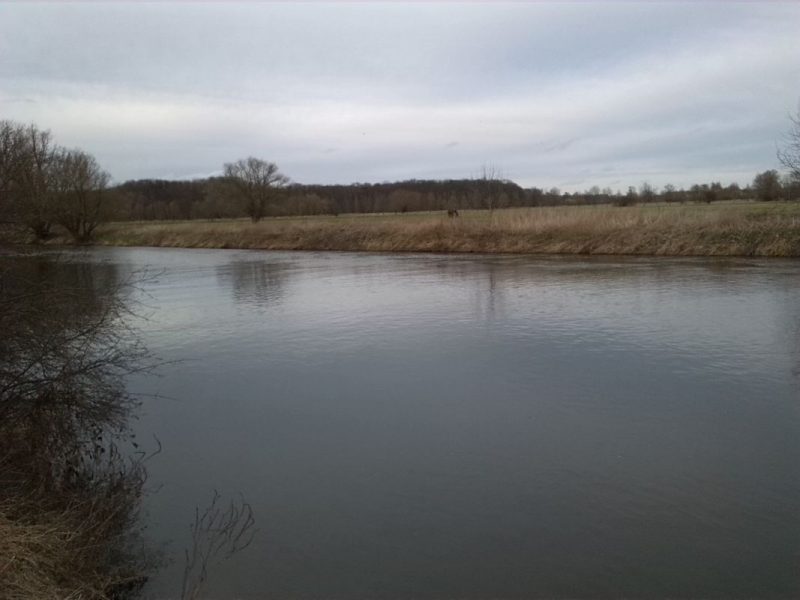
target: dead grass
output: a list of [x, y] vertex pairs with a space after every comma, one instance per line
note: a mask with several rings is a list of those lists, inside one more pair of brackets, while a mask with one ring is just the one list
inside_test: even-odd
[[41, 456], [27, 448], [25, 441], [30, 437], [28, 429], [19, 429], [14, 435], [4, 430], [0, 445], [0, 600], [60, 599], [81, 600], [120, 600], [133, 597], [145, 582], [148, 574], [156, 564], [156, 556], [147, 551], [140, 536], [141, 528], [137, 525], [139, 501], [145, 474], [141, 461], [124, 459], [113, 446], [106, 445], [104, 455], [111, 452], [115, 457], [92, 459], [95, 467], [62, 480], [36, 473], [41, 467]]
[[136, 591], [144, 581], [138, 572], [121, 569], [108, 569], [109, 552], [119, 540], [107, 536], [105, 524], [114, 520], [114, 514], [105, 514], [109, 504], [85, 503], [68, 505], [59, 510], [45, 508], [33, 498], [5, 498], [0, 507], [0, 594], [3, 600], [124, 598], [126, 591]]
[[[267, 219], [257, 224], [242, 220], [113, 223], [100, 228], [97, 243], [101, 245], [290, 250], [320, 250], [398, 252], [542, 253], [695, 256], [800, 256], [800, 204], [743, 202], [707, 205], [657, 205], [626, 207], [601, 206], [551, 207], [489, 211], [462, 211], [462, 217], [451, 219], [441, 212], [400, 215], [356, 215]], [[65, 243], [67, 238], [54, 240]]]

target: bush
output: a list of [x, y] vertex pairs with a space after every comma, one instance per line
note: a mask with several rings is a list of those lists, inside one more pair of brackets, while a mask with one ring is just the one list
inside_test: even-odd
[[121, 597], [139, 588], [152, 564], [137, 540], [136, 524], [145, 476], [143, 457], [123, 449], [134, 442], [128, 431], [128, 418], [137, 401], [125, 390], [125, 375], [150, 366], [148, 356], [126, 325], [125, 283], [118, 282], [116, 271], [109, 265], [96, 272], [96, 266], [62, 263], [55, 266], [34, 260], [16, 259], [13, 264], [0, 265], [0, 414], [0, 554], [4, 568], [0, 582], [0, 598], [96, 598]]

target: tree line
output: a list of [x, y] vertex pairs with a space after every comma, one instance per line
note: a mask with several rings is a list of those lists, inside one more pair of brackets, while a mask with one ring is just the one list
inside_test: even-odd
[[497, 169], [485, 166], [479, 176], [466, 179], [425, 180], [337, 185], [317, 185], [292, 182], [273, 162], [251, 157], [223, 165], [223, 175], [188, 181], [154, 179], [132, 180], [110, 187], [110, 177], [92, 155], [80, 149], [68, 149], [56, 144], [49, 131], [9, 121], [0, 121], [0, 222], [24, 226], [40, 240], [50, 236], [55, 225], [61, 225], [78, 243], [90, 241], [98, 224], [104, 220], [148, 220], [250, 218], [254, 222], [266, 217], [301, 215], [335, 215], [349, 213], [398, 213], [428, 211], [596, 204], [628, 205], [657, 202], [675, 203], [698, 202], [703, 203], [749, 199], [768, 201], [800, 199], [800, 110], [777, 156], [788, 173], [782, 176], [776, 169], [760, 172], [748, 186], [715, 182], [697, 184], [686, 189], [667, 184], [661, 190], [646, 182], [623, 191], [594, 186], [583, 192], [562, 192], [557, 188], [525, 188], [503, 177]]
[[[410, 180], [388, 183], [356, 183], [345, 185], [323, 185], [291, 183], [260, 185], [241, 181], [237, 178], [221, 176], [189, 181], [173, 181], [149, 179], [124, 182], [115, 188], [118, 217], [139, 220], [180, 219], [206, 219], [248, 217], [255, 221], [268, 216], [311, 215], [335, 215], [349, 213], [397, 213], [464, 208], [487, 209], [529, 205], [529, 193], [517, 184], [508, 180], [485, 181], [478, 179], [440, 180]], [[252, 157], [244, 161], [259, 161]]]
[[80, 149], [68, 149], [54, 143], [51, 133], [34, 125], [23, 125], [8, 121], [0, 121], [0, 220], [25, 225], [41, 240], [49, 237], [54, 225], [58, 224], [68, 231], [77, 242], [87, 242], [103, 217], [105, 195], [111, 176], [102, 169], [92, 155]]
[[225, 177], [213, 177], [188, 181], [176, 181], [152, 179], [127, 181], [114, 188], [115, 217], [121, 220], [160, 220], [250, 218], [255, 221], [265, 217], [303, 215], [335, 215], [353, 213], [397, 213], [470, 209], [483, 210], [520, 207], [607, 204], [622, 206], [646, 203], [704, 203], [750, 199], [763, 201], [800, 200], [800, 185], [774, 170], [758, 174], [750, 185], [742, 187], [735, 183], [724, 185], [720, 182], [697, 184], [685, 189], [668, 184], [659, 189], [646, 182], [637, 187], [631, 186], [624, 192], [596, 186], [581, 192], [563, 192], [558, 189], [524, 188], [509, 180], [456, 179], [440, 180], [409, 180], [387, 183], [357, 183], [342, 185], [287, 184], [280, 187], [265, 187], [260, 201], [248, 196], [235, 181]]

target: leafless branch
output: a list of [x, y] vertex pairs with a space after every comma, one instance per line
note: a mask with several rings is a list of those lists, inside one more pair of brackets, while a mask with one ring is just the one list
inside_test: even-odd
[[196, 507], [194, 520], [191, 526], [192, 538], [191, 548], [184, 549], [185, 563], [181, 594], [182, 600], [197, 600], [207, 580], [210, 567], [229, 558], [248, 547], [252, 542], [256, 531], [252, 508], [242, 497], [223, 506], [221, 495], [214, 489], [211, 501], [207, 508], [201, 513], [199, 507]]

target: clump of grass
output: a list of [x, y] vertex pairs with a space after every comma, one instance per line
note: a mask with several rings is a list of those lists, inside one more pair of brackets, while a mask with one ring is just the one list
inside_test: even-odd
[[47, 598], [99, 599], [132, 597], [146, 581], [144, 573], [150, 570], [147, 558], [130, 534], [131, 503], [135, 501], [129, 491], [120, 490], [115, 493], [49, 496], [43, 500], [29, 493], [5, 494], [0, 504], [0, 596], [6, 600], [29, 600]]

